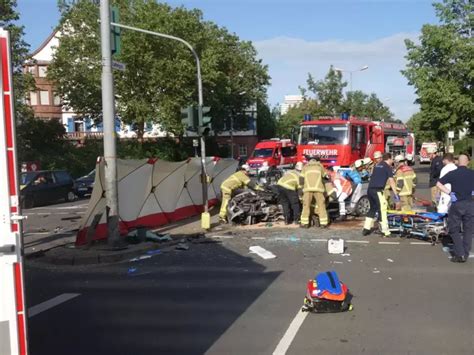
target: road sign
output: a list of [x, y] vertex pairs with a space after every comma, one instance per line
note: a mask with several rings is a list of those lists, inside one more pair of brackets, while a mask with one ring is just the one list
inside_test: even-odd
[[304, 121], [310, 121], [312, 119], [312, 115], [310, 114], [304, 114]]
[[122, 71], [125, 71], [126, 67], [127, 66], [123, 63], [113, 60], [112, 61], [112, 68]]
[[10, 38], [8, 32], [0, 28], [0, 177], [0, 215], [0, 292], [1, 296], [0, 317], [0, 353], [7, 355], [26, 355], [28, 351], [26, 328], [27, 330], [26, 317], [27, 311], [25, 307], [22, 250], [21, 219], [19, 202], [20, 196], [17, 169], [15, 124], [13, 106], [13, 96], [12, 71], [10, 52]]
[[[111, 49], [112, 55], [115, 54], [120, 55], [121, 53], [121, 30], [119, 27], [113, 26], [111, 28]], [[117, 6], [113, 6], [111, 7], [110, 16], [110, 21], [114, 23], [120, 23], [119, 10]]]
[[448, 153], [454, 153], [454, 146], [453, 145], [449, 145], [448, 148]]
[[448, 131], [448, 138], [454, 138], [455, 132], [453, 131]]

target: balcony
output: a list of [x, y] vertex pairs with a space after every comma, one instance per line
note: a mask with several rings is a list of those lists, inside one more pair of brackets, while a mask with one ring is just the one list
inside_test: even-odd
[[95, 139], [102, 139], [103, 137], [103, 132], [67, 132], [66, 134], [66, 138], [70, 140], [76, 140]]

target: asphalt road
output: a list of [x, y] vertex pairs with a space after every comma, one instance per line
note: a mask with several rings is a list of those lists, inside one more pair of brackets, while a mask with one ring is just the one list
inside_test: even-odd
[[[188, 251], [169, 250], [140, 261], [106, 265], [68, 267], [50, 266], [33, 261], [27, 261], [26, 278], [27, 303], [30, 309], [29, 336], [31, 354], [270, 354], [435, 354], [472, 354], [474, 347], [474, 257], [465, 264], [454, 264], [449, 261], [449, 254], [439, 245], [433, 247], [426, 242], [410, 239], [384, 240], [375, 235], [363, 238], [360, 234], [361, 227], [359, 221], [343, 225], [334, 225], [328, 230], [278, 229], [274, 228], [242, 229], [220, 238], [224, 231], [214, 233], [213, 243], [191, 244]], [[353, 294], [354, 311], [338, 314], [299, 314], [307, 280], [325, 270], [336, 270]], [[326, 238], [339, 237], [345, 239], [347, 248], [344, 255], [327, 254]], [[266, 260], [249, 252], [249, 247], [259, 245], [275, 254], [277, 258]], [[425, 184], [422, 172], [420, 185]]]

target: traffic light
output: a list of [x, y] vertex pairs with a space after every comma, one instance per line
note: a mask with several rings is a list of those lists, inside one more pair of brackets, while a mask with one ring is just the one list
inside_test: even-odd
[[203, 135], [205, 136], [209, 134], [209, 133], [212, 129], [212, 117], [204, 115], [210, 112], [210, 107], [204, 107], [203, 105], [202, 110], [202, 116], [200, 116], [200, 118], [198, 130], [199, 135]]
[[[111, 51], [113, 56], [115, 54], [120, 55], [121, 51], [121, 41], [120, 34], [121, 30], [119, 27], [111, 26]], [[115, 23], [119, 23], [120, 20], [119, 15], [119, 10], [117, 6], [113, 6], [111, 7], [110, 18], [111, 22]]]
[[198, 118], [193, 106], [188, 106], [188, 107], [181, 109], [181, 120], [185, 130], [191, 131], [196, 130], [198, 122]]

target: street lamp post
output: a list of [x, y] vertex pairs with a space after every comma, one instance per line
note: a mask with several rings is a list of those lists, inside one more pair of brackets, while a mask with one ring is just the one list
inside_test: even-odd
[[[202, 122], [203, 114], [203, 95], [200, 60], [199, 57], [193, 47], [188, 42], [181, 38], [170, 35], [138, 28], [113, 22], [109, 25], [121, 28], [143, 33], [155, 36], [174, 40], [182, 43], [188, 47], [194, 56], [196, 62], [197, 70], [198, 98], [198, 114], [199, 122]], [[202, 183], [203, 207], [204, 212], [202, 218], [202, 224], [204, 229], [209, 229], [210, 227], [209, 223], [208, 200], [208, 187], [206, 165], [206, 160], [205, 140], [202, 134], [200, 138], [201, 148], [201, 161]]]
[[369, 68], [368, 65], [366, 65], [356, 70], [347, 70], [340, 68], [334, 68], [334, 70], [342, 73], [344, 72], [348, 72], [350, 75], [350, 90], [352, 93], [353, 87], [353, 73], [367, 70]]

